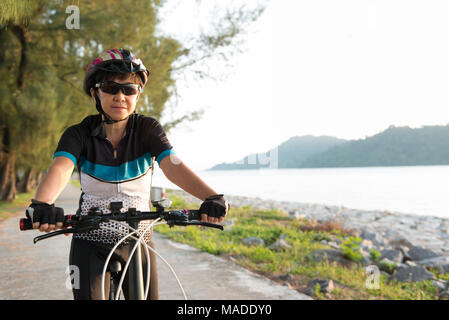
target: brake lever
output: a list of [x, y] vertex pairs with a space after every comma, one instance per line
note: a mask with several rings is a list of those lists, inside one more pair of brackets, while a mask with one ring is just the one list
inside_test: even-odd
[[98, 229], [100, 222], [108, 219], [103, 219], [99, 216], [93, 217], [85, 218], [85, 220], [81, 220], [71, 225], [74, 227], [62, 229], [57, 231], [54, 231], [50, 233], [36, 237], [33, 240], [34, 244], [39, 241], [55, 236], [63, 234], [76, 233], [84, 233], [93, 230]]
[[76, 229], [74, 228], [66, 228], [68, 229], [63, 229], [46, 234], [38, 236], [33, 239], [33, 243], [36, 244], [38, 241], [50, 238], [58, 235], [72, 233], [76, 233]]

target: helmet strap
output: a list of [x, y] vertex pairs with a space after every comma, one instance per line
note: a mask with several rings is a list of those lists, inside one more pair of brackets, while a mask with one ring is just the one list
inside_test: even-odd
[[98, 97], [96, 91], [95, 94], [96, 108], [99, 113], [104, 116], [104, 119], [101, 121], [107, 124], [112, 124], [126, 120], [129, 118], [129, 114], [126, 118], [119, 120], [115, 120], [111, 119], [111, 117], [106, 114], [103, 109], [102, 109], [100, 100]]

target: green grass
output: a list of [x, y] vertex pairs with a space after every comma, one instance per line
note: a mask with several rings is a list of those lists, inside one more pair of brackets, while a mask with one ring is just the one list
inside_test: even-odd
[[[307, 228], [308, 221], [291, 219], [286, 213], [276, 210], [260, 210], [249, 207], [239, 208], [233, 207], [228, 215], [227, 220], [234, 218], [236, 222], [232, 228], [225, 227], [224, 231], [213, 229], [193, 227], [176, 227], [170, 228], [165, 225], [157, 226], [157, 231], [176, 241], [188, 244], [212, 254], [229, 258], [244, 267], [268, 276], [275, 280], [281, 275], [288, 273], [297, 279], [298, 288], [305, 288], [308, 281], [315, 279], [331, 279], [338, 285], [331, 295], [331, 299], [359, 299], [428, 300], [437, 299], [437, 292], [430, 280], [416, 283], [399, 283], [395, 281], [389, 281], [385, 275], [380, 276], [380, 290], [367, 289], [366, 283], [367, 277], [364, 267], [356, 262], [350, 267], [345, 267], [325, 261], [316, 261], [306, 258], [308, 254], [316, 250], [330, 247], [320, 243], [319, 239], [329, 239], [335, 235], [344, 240], [342, 248], [351, 260], [359, 261], [356, 249], [361, 240], [347, 235], [343, 238], [339, 230], [333, 230], [329, 232], [317, 231], [301, 231]], [[287, 235], [285, 240], [292, 246], [284, 251], [274, 251], [267, 248], [283, 234]], [[172, 208], [182, 208], [197, 209], [199, 205], [189, 204], [167, 191], [167, 195], [173, 202]], [[262, 246], [250, 246], [243, 243], [243, 239], [250, 236], [262, 238], [266, 243]], [[439, 275], [439, 278], [445, 278], [447, 275]], [[319, 296], [320, 300], [324, 298], [323, 294]], [[372, 255], [377, 257], [376, 252]]]
[[33, 198], [35, 191], [36, 190], [32, 190], [28, 193], [23, 193], [17, 194], [16, 198], [12, 201], [0, 201], [0, 222], [14, 215], [23, 210], [23, 212], [30, 203], [32, 198]]

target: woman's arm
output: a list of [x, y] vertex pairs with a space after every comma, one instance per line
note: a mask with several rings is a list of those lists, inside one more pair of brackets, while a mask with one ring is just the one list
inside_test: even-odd
[[54, 160], [47, 173], [38, 187], [36, 191], [34, 199], [40, 201], [50, 204], [53, 204], [56, 200], [69, 181], [74, 168], [74, 163], [69, 159], [65, 157], [61, 156], [57, 156]]
[[185, 191], [203, 201], [207, 198], [218, 193], [210, 187], [195, 173], [182, 162], [180, 158], [175, 155], [169, 155], [163, 159], [160, 163], [160, 167], [165, 175], [170, 181], [178, 186]]

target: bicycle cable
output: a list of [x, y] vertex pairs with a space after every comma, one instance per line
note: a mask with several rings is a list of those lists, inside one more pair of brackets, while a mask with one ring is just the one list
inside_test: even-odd
[[[114, 253], [117, 247], [128, 238], [133, 236], [133, 234], [137, 232], [135, 231], [133, 232], [128, 234], [118, 241], [114, 247], [111, 250], [105, 262], [103, 269], [101, 281], [101, 288], [102, 300], [106, 300], [105, 297], [105, 286], [104, 288], [106, 270], [113, 253]], [[117, 232], [117, 229], [106, 227], [99, 227], [102, 229], [108, 230], [112, 231]]]
[[[122, 285], [128, 268], [132, 258], [137, 248], [141, 242], [144, 243], [146, 242], [143, 239], [144, 236], [155, 223], [161, 220], [161, 218], [159, 218], [147, 226], [138, 239], [134, 245], [129, 257], [128, 258], [125, 266], [122, 272], [122, 275], [119, 283], [117, 292], [116, 296], [116, 300], [118, 300], [119, 295], [122, 290]], [[147, 299], [149, 287], [150, 271], [150, 260], [146, 250], [147, 262], [147, 276], [146, 287], [144, 297], [145, 301]], [[135, 230], [131, 233], [134, 234], [134, 233], [138, 234], [138, 230]], [[132, 229], [131, 227], [128, 228]]]
[[[184, 297], [185, 300], [188, 300], [187, 296], [183, 287], [176, 273], [172, 267], [157, 251], [147, 244], [148, 243], [143, 242], [144, 245], [150, 250], [154, 253], [168, 266], [176, 280]], [[167, 224], [167, 222], [165, 220], [164, 222], [160, 222], [154, 225], [154, 226], [163, 224]], [[128, 227], [132, 230], [137, 231], [131, 227]]]
[[[144, 245], [148, 250], [145, 250], [146, 257], [148, 262], [150, 261], [149, 255], [148, 251], [149, 249], [160, 258], [169, 268], [176, 280], [185, 300], [188, 300], [184, 289], [176, 273], [170, 264], [154, 249], [146, 243], [143, 239], [144, 235], [149, 231], [151, 227], [168, 223], [164, 222], [155, 223], [161, 219], [159, 218], [156, 220], [147, 227], [139, 238], [132, 236], [137, 233], [138, 235], [139, 231], [129, 226], [128, 227], [132, 232], [121, 239], [111, 250], [110, 254], [109, 254], [104, 266], [102, 276], [102, 299], [105, 300], [105, 293], [104, 282], [107, 266], [112, 255], [118, 246], [124, 241], [128, 238], [130, 238], [137, 241], [128, 260], [124, 270], [119, 284], [117, 293], [115, 298], [118, 300], [121, 290], [121, 286], [129, 263], [133, 256], [139, 242]], [[145, 300], [146, 300], [148, 296], [150, 275], [150, 263], [147, 264], [147, 275], [146, 279]], [[107, 230], [117, 232], [117, 229], [102, 226], [101, 228]]]

